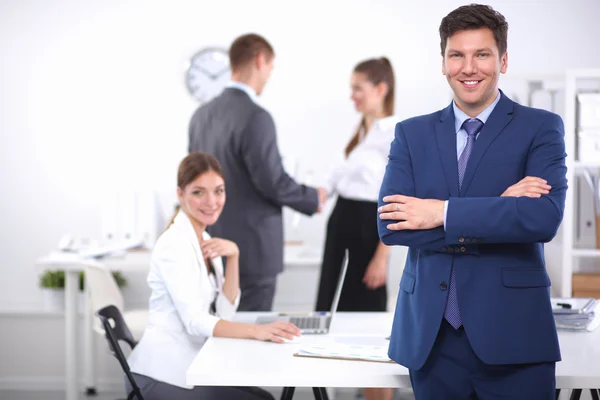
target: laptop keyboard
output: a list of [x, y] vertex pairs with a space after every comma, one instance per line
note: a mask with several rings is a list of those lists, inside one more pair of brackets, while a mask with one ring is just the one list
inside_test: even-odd
[[290, 322], [297, 326], [300, 330], [307, 329], [319, 329], [320, 325], [321, 317], [318, 317], [314, 316], [312, 317], [292, 317], [290, 318]]

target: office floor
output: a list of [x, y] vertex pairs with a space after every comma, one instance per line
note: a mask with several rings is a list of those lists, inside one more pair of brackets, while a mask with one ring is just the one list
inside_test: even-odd
[[[64, 400], [64, 392], [30, 391], [6, 391], [0, 390], [0, 400]], [[97, 396], [91, 397], [87, 397], [82, 394], [79, 400], [113, 400], [125, 397], [120, 393], [101, 393]], [[357, 396], [358, 392], [348, 389], [344, 389], [336, 395], [335, 400], [357, 400], [363, 398]], [[309, 390], [298, 390], [294, 396], [294, 400], [312, 400], [315, 398]], [[414, 400], [414, 396], [410, 393], [403, 391], [396, 394], [395, 400]], [[273, 393], [277, 399], [281, 391], [274, 390]]]

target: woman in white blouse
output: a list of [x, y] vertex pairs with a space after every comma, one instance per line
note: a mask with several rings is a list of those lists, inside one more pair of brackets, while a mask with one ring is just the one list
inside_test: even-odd
[[[349, 265], [338, 307], [338, 311], [385, 311], [387, 300], [386, 280], [389, 248], [379, 241], [377, 227], [377, 202], [397, 119], [393, 116], [395, 80], [391, 64], [386, 57], [361, 61], [354, 69], [351, 78], [352, 99], [357, 111], [362, 112], [362, 118], [354, 134], [345, 149], [345, 158], [332, 172], [325, 187], [330, 195], [337, 194], [338, 198], [327, 225], [326, 240], [316, 306], [317, 311], [330, 311], [342, 263], [345, 249], [349, 248]], [[365, 398], [370, 399], [392, 399], [391, 389], [365, 389]]]
[[[292, 339], [301, 332], [291, 323], [277, 322], [266, 325], [245, 324], [229, 321], [235, 313], [240, 299], [239, 278], [239, 251], [236, 243], [220, 238], [211, 238], [204, 229], [217, 221], [225, 203], [225, 184], [220, 165], [214, 157], [206, 153], [197, 152], [187, 156], [179, 165], [177, 194], [180, 204], [180, 210], [174, 218], [172, 223], [157, 241], [152, 253], [151, 266], [147, 281], [151, 290], [148, 324], [143, 336], [129, 357], [128, 362], [145, 400], [174, 399], [273, 399], [269, 393], [259, 388], [193, 387], [186, 384], [186, 371], [209, 336], [266, 340], [282, 343], [282, 338]], [[226, 265], [223, 269], [222, 257], [226, 257]]]

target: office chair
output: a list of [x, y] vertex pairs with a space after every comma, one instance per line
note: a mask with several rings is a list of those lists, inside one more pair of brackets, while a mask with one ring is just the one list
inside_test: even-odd
[[[95, 312], [109, 305], [113, 305], [120, 311], [122, 316], [133, 335], [136, 340], [140, 339], [146, 327], [148, 316], [148, 309], [130, 310], [124, 310], [124, 300], [120, 290], [110, 270], [100, 263], [85, 265], [85, 272], [86, 286], [89, 292], [92, 306]], [[100, 334], [104, 334], [101, 326], [94, 323], [94, 330]]]
[[[136, 398], [139, 400], [144, 400], [141, 394], [140, 389], [134, 379], [124, 354], [119, 344], [119, 340], [126, 342], [133, 349], [137, 343], [134, 339], [121, 314], [117, 307], [113, 305], [109, 305], [95, 312], [103, 326], [106, 338], [109, 344], [109, 348], [112, 354], [119, 362], [133, 390], [128, 395], [127, 400], [132, 400]], [[114, 325], [111, 325], [111, 320]]]

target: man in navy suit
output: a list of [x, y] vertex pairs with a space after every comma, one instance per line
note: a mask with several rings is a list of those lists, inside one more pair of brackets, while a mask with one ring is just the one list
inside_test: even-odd
[[387, 245], [408, 245], [409, 250], [401, 282], [389, 351], [391, 359], [409, 368], [416, 399], [446, 400], [459, 399], [554, 399], [555, 364], [561, 358], [549, 295], [550, 282], [545, 266], [543, 244], [554, 237], [561, 223], [567, 189], [563, 124], [560, 117], [549, 112], [522, 106], [512, 101], [498, 89], [498, 77], [507, 70], [507, 24], [503, 16], [488, 6], [473, 4], [455, 9], [443, 19], [440, 26], [443, 73], [454, 93], [454, 101], [446, 108], [434, 113], [405, 120], [397, 125], [381, 190], [378, 226], [381, 240]]

